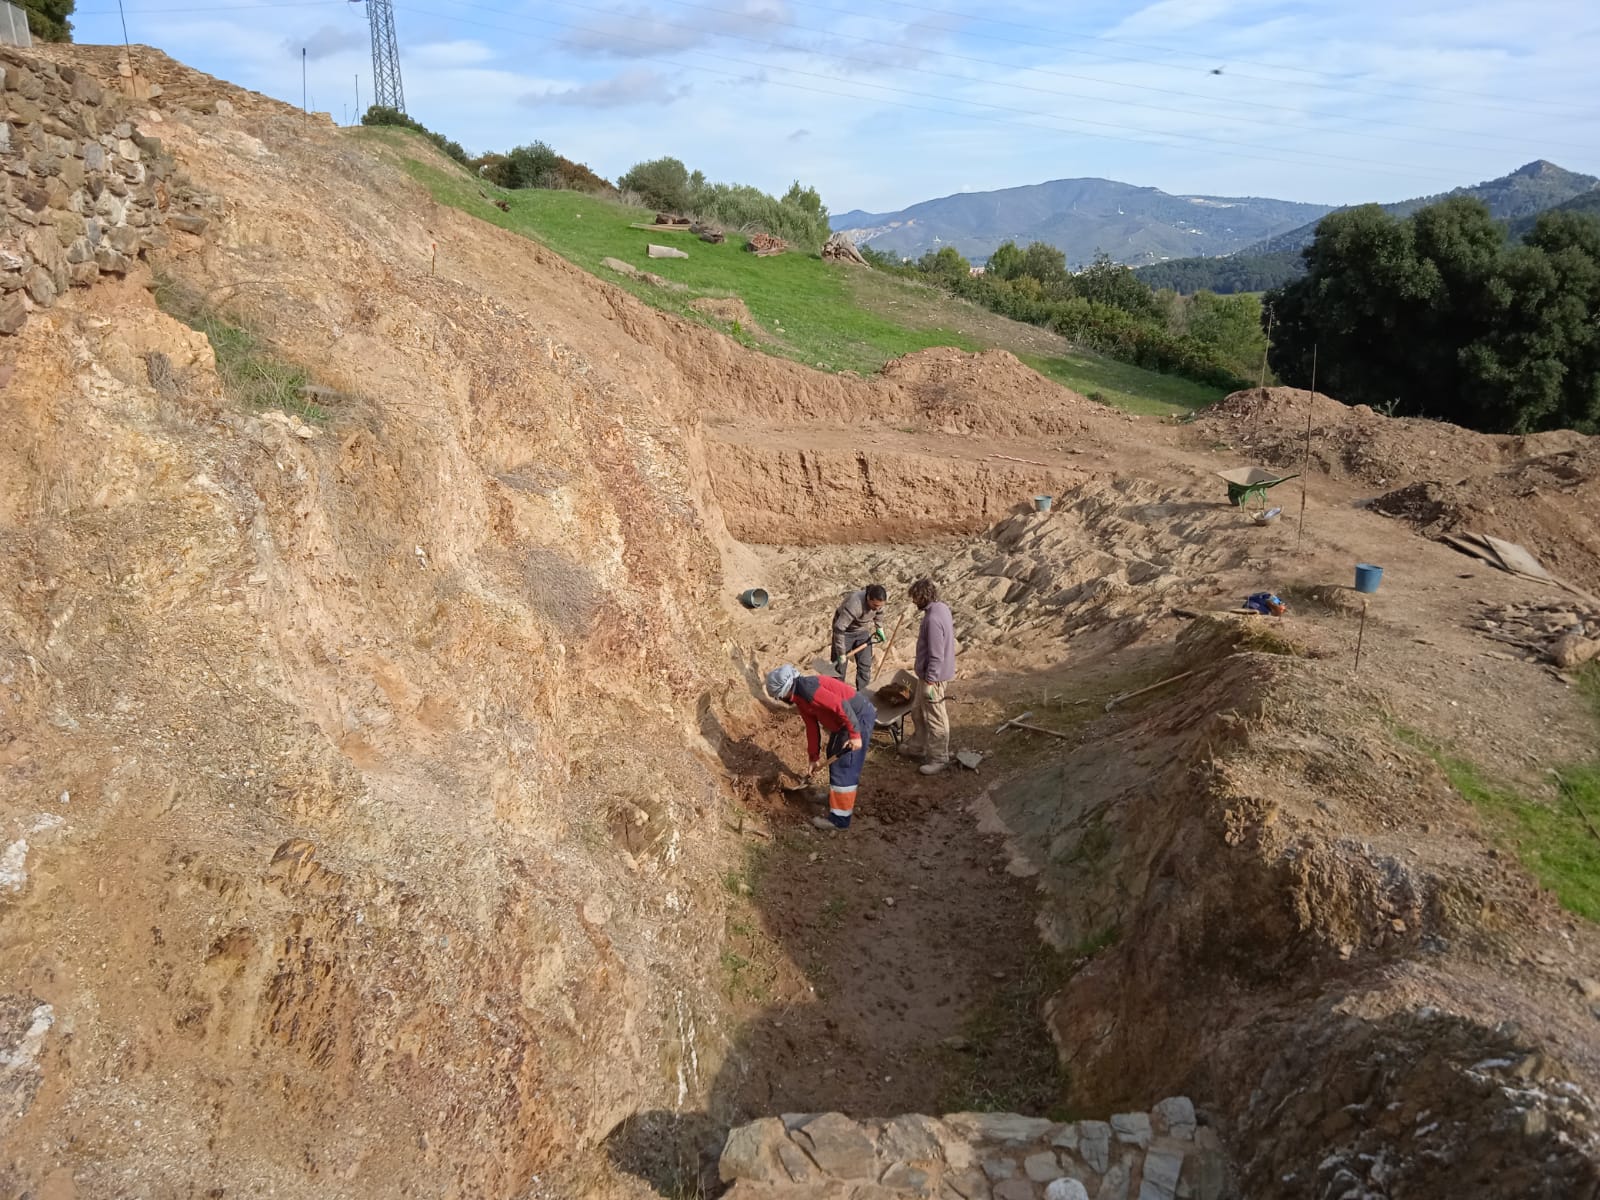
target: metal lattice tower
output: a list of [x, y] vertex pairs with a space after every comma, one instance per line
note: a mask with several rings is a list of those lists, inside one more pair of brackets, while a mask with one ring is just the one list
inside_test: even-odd
[[374, 105], [390, 107], [404, 114], [405, 108], [398, 46], [392, 0], [366, 0], [369, 19], [373, 71]]

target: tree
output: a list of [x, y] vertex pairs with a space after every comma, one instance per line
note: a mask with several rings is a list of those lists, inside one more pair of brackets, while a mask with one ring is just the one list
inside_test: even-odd
[[1521, 432], [1567, 426], [1585, 430], [1600, 428], [1600, 334], [1591, 315], [1600, 301], [1600, 219], [1564, 212], [1541, 218], [1523, 246], [1511, 245], [1482, 202], [1456, 196], [1397, 221], [1373, 205], [1330, 215], [1321, 222], [1312, 245], [1305, 250], [1306, 274], [1269, 297], [1277, 317], [1270, 363], [1285, 382], [1306, 386], [1314, 353], [1319, 387], [1348, 402], [1392, 406], [1397, 413], [1441, 418], [1488, 432]]
[[917, 264], [919, 270], [933, 282], [952, 285], [970, 277], [970, 263], [952, 246], [943, 246], [937, 252], [931, 251], [924, 254]]
[[986, 275], [992, 278], [1002, 280], [1014, 280], [1023, 273], [1023, 254], [1013, 241], [1008, 240], [996, 249], [990, 256], [985, 268]]
[[1061, 250], [1046, 243], [1034, 241], [1023, 251], [1020, 274], [1036, 280], [1041, 284], [1048, 295], [1071, 295], [1070, 277], [1066, 267], [1065, 256]]
[[1161, 315], [1152, 290], [1136, 278], [1131, 268], [1115, 262], [1101, 250], [1090, 265], [1072, 277], [1072, 286], [1075, 293], [1087, 300], [1123, 310], [1134, 315], [1152, 317]]
[[1252, 295], [1221, 296], [1204, 290], [1183, 301], [1172, 293], [1164, 293], [1183, 310], [1183, 333], [1214, 351], [1219, 360], [1239, 374], [1247, 377], [1258, 369], [1266, 342], [1262, 321], [1262, 306], [1259, 299]]
[[485, 156], [485, 165], [479, 169], [485, 177], [498, 186], [509, 189], [542, 188], [553, 187], [558, 181], [559, 156], [547, 145], [539, 140], [513, 149], [502, 156]]
[[691, 193], [704, 188], [704, 176], [696, 172], [697, 187], [692, 188], [688, 170], [680, 160], [669, 156], [637, 164], [617, 180], [619, 188], [636, 192], [646, 205], [671, 212], [686, 212], [691, 209]]
[[75, 0], [15, 0], [26, 13], [31, 34], [40, 40], [50, 42], [70, 42], [72, 38], [72, 27], [69, 18], [75, 7]]
[[781, 199], [779, 203], [790, 206], [810, 215], [826, 217], [827, 211], [818, 192], [814, 188], [804, 187], [797, 179]]

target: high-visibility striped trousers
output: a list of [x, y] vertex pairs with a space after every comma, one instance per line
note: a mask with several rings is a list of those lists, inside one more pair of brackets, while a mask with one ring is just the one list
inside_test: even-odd
[[876, 718], [875, 708], [866, 693], [857, 693], [847, 703], [862, 737], [862, 749], [855, 751], [848, 750], [849, 730], [842, 729], [830, 736], [827, 748], [828, 757], [841, 756], [829, 766], [829, 819], [837, 828], [849, 828], [856, 802], [859, 784]]

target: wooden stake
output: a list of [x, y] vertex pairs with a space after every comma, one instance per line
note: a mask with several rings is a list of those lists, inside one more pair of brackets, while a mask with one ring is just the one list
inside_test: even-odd
[[1260, 376], [1258, 387], [1264, 391], [1271, 335], [1274, 317], [1273, 311], [1269, 305], [1267, 312], [1266, 344], [1264, 345]]
[[1311, 382], [1311, 395], [1308, 401], [1307, 427], [1304, 447], [1301, 477], [1302, 483], [1302, 492], [1296, 550], [1298, 554], [1303, 540], [1304, 521], [1307, 495], [1306, 481], [1308, 472], [1313, 419], [1318, 348], [1314, 344], [1313, 363]]
[[1364, 600], [1358, 632], [1358, 643], [1356, 649], [1353, 673], [1358, 672], [1364, 637], [1364, 630], [1368, 609], [1368, 601]]

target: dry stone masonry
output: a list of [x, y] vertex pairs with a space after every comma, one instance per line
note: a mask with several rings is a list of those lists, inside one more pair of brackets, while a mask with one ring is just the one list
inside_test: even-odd
[[1199, 1124], [1191, 1101], [1177, 1097], [1162, 1101], [1150, 1112], [1116, 1114], [1107, 1121], [1056, 1122], [1012, 1114], [961, 1113], [935, 1119], [920, 1115], [857, 1121], [835, 1113], [767, 1117], [731, 1131], [719, 1163], [722, 1180], [733, 1185], [725, 1200], [1218, 1200], [1231, 1194], [1227, 1165], [1214, 1131]]
[[197, 199], [156, 138], [142, 133], [121, 97], [85, 70], [49, 62], [11, 48], [0, 46], [0, 160], [3, 164], [4, 205], [0, 230], [0, 335], [20, 332], [32, 310], [53, 306], [70, 288], [91, 286], [102, 274], [123, 275], [147, 252], [168, 245], [169, 229], [197, 235], [205, 229], [205, 218], [188, 211]]

